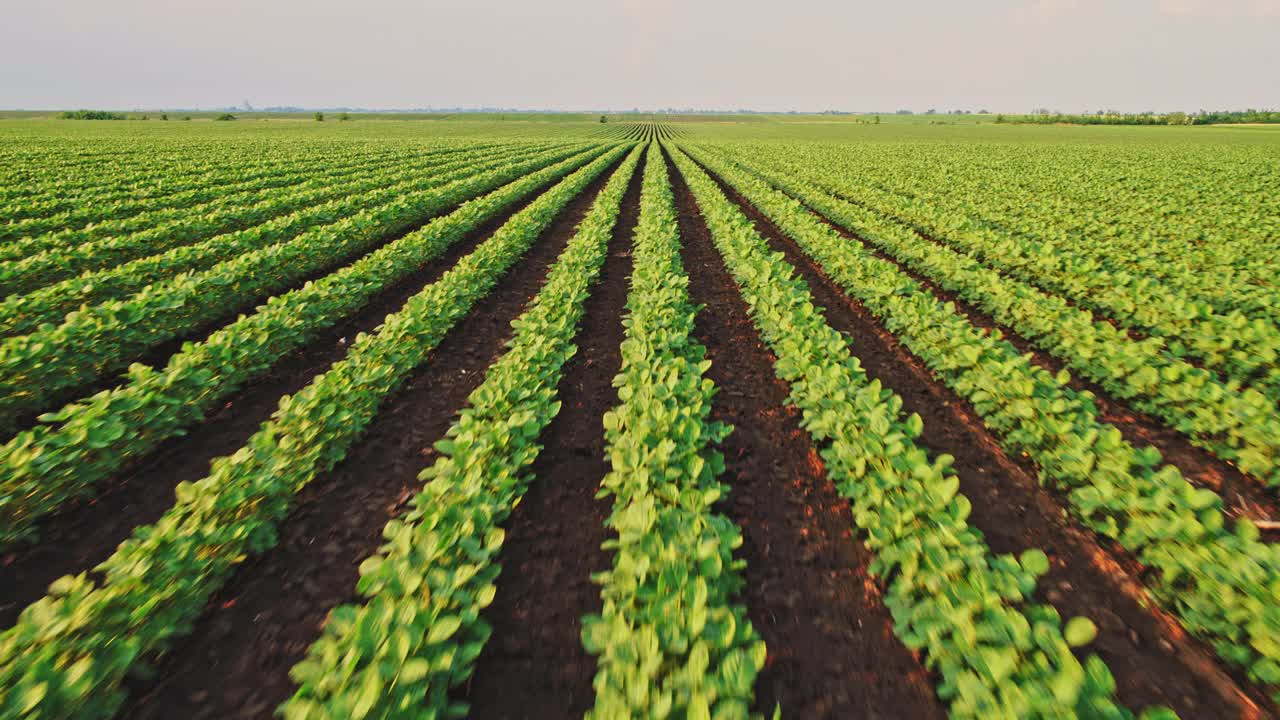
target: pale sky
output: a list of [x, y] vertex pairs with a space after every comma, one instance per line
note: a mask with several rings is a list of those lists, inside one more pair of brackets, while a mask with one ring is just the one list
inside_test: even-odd
[[0, 108], [142, 108], [268, 105], [391, 107], [489, 106], [576, 109], [679, 107], [875, 111], [936, 108], [1024, 112], [1041, 106], [1066, 111], [1280, 108], [1280, 0], [638, 0], [68, 0], [0, 0]]

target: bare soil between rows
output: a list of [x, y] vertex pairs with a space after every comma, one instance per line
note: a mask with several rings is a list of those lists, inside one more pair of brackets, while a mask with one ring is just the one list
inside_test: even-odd
[[177, 643], [150, 680], [134, 682], [122, 715], [133, 718], [267, 718], [294, 690], [287, 671], [303, 657], [333, 606], [360, 600], [355, 592], [359, 563], [379, 549], [385, 523], [403, 512], [422, 485], [417, 475], [437, 458], [432, 443], [441, 438], [512, 334], [511, 324], [540, 288], [550, 267], [566, 245], [610, 173], [606, 170], [569, 204], [495, 289], [458, 323], [400, 391], [383, 404], [366, 433], [336, 468], [316, 478], [299, 494], [293, 511], [278, 529], [280, 543], [261, 557], [247, 563], [211, 601], [191, 636]]
[[1141, 569], [1129, 555], [1108, 541], [1104, 549], [1094, 534], [1070, 523], [1057, 496], [1037, 483], [1034, 466], [1024, 457], [1010, 458], [970, 405], [937, 380], [861, 303], [843, 293], [802, 250], [736, 192], [716, 178], [727, 195], [748, 215], [773, 249], [782, 252], [805, 280], [830, 325], [846, 335], [851, 350], [871, 378], [876, 378], [903, 397], [903, 413], [918, 413], [924, 421], [924, 432], [917, 442], [934, 456], [943, 452], [953, 456], [962, 491], [972, 502], [971, 524], [982, 531], [993, 553], [1016, 553], [1034, 547], [1044, 550], [1051, 560], [1051, 571], [1039, 581], [1037, 600], [1054, 606], [1064, 618], [1080, 615], [1092, 618], [1099, 627], [1099, 637], [1086, 649], [1106, 661], [1116, 679], [1118, 700], [1130, 708], [1167, 705], [1184, 717], [1207, 718], [1267, 717], [1275, 708], [1258, 689], [1238, 683], [1206, 646], [1186, 633], [1171, 615], [1155, 607], [1136, 579]]
[[[833, 487], [764, 345], [680, 174], [669, 162], [693, 301], [702, 305], [694, 332], [712, 360], [713, 418], [736, 427], [723, 446], [729, 495], [716, 506], [743, 530], [746, 586], [740, 599], [769, 647], [767, 664], [756, 685], [758, 711], [814, 718], [943, 717], [932, 676], [893, 634], [880, 580], [867, 571], [872, 556], [855, 532], [848, 504]], [[333, 605], [354, 601], [358, 563], [381, 545], [381, 529], [421, 486], [416, 475], [436, 458], [431, 443], [442, 435], [511, 334], [510, 324], [533, 295], [613, 169], [577, 196], [497, 288], [456, 326], [427, 361], [385, 405], [346, 460], [302, 490], [273, 550], [247, 562], [212, 600], [190, 636], [178, 641], [149, 678], [131, 680], [123, 718], [267, 718], [294, 688], [287, 671], [303, 656]], [[1036, 596], [1066, 616], [1091, 616], [1101, 631], [1092, 646], [1116, 675], [1119, 701], [1133, 709], [1166, 704], [1185, 718], [1280, 717], [1275, 704], [1153, 604], [1139, 582], [1144, 568], [1122, 549], [1071, 522], [1058, 495], [1039, 486], [1028, 459], [1008, 456], [969, 404], [946, 388], [860, 303], [846, 294], [789, 239], [732, 189], [720, 184], [771, 245], [798, 269], [830, 324], [843, 333], [868, 374], [903, 396], [905, 413], [916, 412], [926, 421], [920, 443], [932, 454], [949, 453], [974, 508], [970, 520], [997, 553], [1041, 547], [1052, 560]], [[496, 629], [472, 681], [453, 691], [480, 718], [581, 716], [593, 702], [594, 661], [580, 645], [580, 618], [599, 609], [599, 589], [589, 575], [607, 567], [608, 501], [594, 496], [606, 471], [601, 417], [612, 406], [631, 260], [629, 242], [638, 211], [639, 171], [629, 186], [601, 277], [595, 285], [559, 391], [563, 408], [544, 434], [532, 484], [507, 521], [498, 596], [485, 615]], [[212, 459], [238, 449], [279, 404], [346, 354], [347, 343], [441, 275], [536, 195], [457, 242], [446, 254], [383, 292], [364, 309], [277, 364], [266, 376], [239, 391], [214, 415], [104, 486], [105, 492], [44, 522], [40, 544], [0, 557], [0, 627], [5, 627], [57, 577], [96, 565], [138, 526], [152, 522], [171, 506], [173, 485], [205, 476]], [[1234, 514], [1273, 518], [1278, 506], [1248, 479], [1153, 419], [1129, 409], [1088, 383], [1073, 378], [1073, 388], [1094, 392], [1104, 422], [1115, 424], [1135, 443], [1153, 444], [1194, 481], [1220, 491]], [[1054, 372], [1062, 365], [926, 278], [902, 269], [981, 328], [1000, 329], [1017, 348]]]
[[602, 416], [618, 402], [612, 382], [621, 367], [622, 324], [632, 268], [632, 234], [638, 218], [641, 170], [637, 168], [623, 200], [602, 271], [588, 298], [576, 338], [577, 352], [567, 363], [557, 392], [563, 407], [539, 439], [543, 448], [531, 469], [532, 483], [505, 523], [506, 534], [495, 601], [483, 614], [494, 630], [478, 661], [472, 681], [454, 691], [455, 697], [471, 704], [471, 718], [524, 718], [581, 717], [593, 705], [596, 662], [581, 646], [581, 617], [601, 611], [600, 588], [590, 581], [591, 575], [610, 568], [613, 556], [600, 545], [613, 534], [605, 526], [612, 502], [595, 496], [608, 470]]
[[696, 203], [679, 172], [671, 166], [692, 301], [705, 306], [697, 316], [695, 335], [707, 348], [712, 363], [708, 375], [717, 385], [711, 418], [731, 423], [735, 429], [722, 445], [726, 467], [723, 479], [731, 488], [720, 508], [743, 532], [744, 544], [738, 555], [746, 561], [743, 601], [751, 620], [768, 647], [766, 666], [756, 683], [757, 709], [769, 715], [777, 705], [785, 716], [812, 718], [943, 718], [947, 712], [934, 693], [932, 679], [917, 657], [894, 636], [892, 617], [883, 603], [881, 584], [868, 572], [872, 555], [855, 534], [850, 507], [826, 476], [824, 463], [800, 423], [800, 411], [788, 402], [788, 387], [773, 373], [774, 358], [759, 338], [746, 306], [711, 239]]

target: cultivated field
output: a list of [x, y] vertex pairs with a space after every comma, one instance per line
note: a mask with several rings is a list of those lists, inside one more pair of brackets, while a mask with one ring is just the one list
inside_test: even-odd
[[429, 120], [0, 121], [0, 718], [688, 718], [1257, 718], [1280, 717], [1280, 129], [951, 125], [841, 118], [655, 119], [517, 116]]

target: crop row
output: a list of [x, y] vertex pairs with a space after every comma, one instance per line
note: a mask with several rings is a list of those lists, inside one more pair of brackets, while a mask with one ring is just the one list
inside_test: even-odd
[[[209, 196], [207, 200], [144, 210], [123, 218], [98, 220], [79, 227], [55, 225], [50, 232], [0, 243], [0, 261], [14, 261], [49, 251], [65, 251], [96, 242], [115, 240], [144, 232], [155, 239], [172, 230], [180, 236], [192, 217], [202, 217], [205, 223], [221, 222], [227, 228], [237, 227], [238, 210], [339, 184], [348, 179], [357, 179], [384, 172], [397, 172], [409, 168], [421, 168], [487, 154], [498, 154], [518, 148], [531, 148], [530, 143], [518, 146], [496, 147], [479, 146], [462, 150], [447, 148], [415, 153], [379, 154], [354, 162], [319, 164], [314, 168], [298, 171], [280, 169], [254, 185], [262, 186], [238, 189], [233, 181], [224, 181], [219, 188], [199, 187], [198, 191]], [[92, 208], [93, 199], [86, 199]]]
[[[1238, 312], [1275, 322], [1280, 295], [1270, 282], [1278, 269], [1271, 248], [1280, 226], [1271, 210], [1277, 189], [1274, 159], [1225, 147], [1176, 146], [1166, 149], [1136, 147], [1056, 148], [1028, 154], [1024, 148], [994, 148], [988, 145], [938, 147], [873, 151], [865, 146], [858, 161], [836, 150], [823, 159], [792, 146], [806, 159], [848, 167], [842, 178], [860, 177], [854, 186], [874, 185], [937, 208], [954, 207], [1005, 234], [1021, 236], [1031, 241], [1074, 250], [1098, 269], [1155, 280], [1192, 299], [1207, 302], [1223, 314]], [[1001, 192], [989, 192], [997, 184]]]
[[[471, 677], [475, 661], [492, 632], [481, 613], [495, 597], [499, 555], [505, 535], [501, 526], [532, 480], [529, 470], [540, 450], [538, 437], [560, 410], [557, 390], [564, 365], [577, 349], [573, 342], [588, 293], [600, 272], [621, 201], [641, 153], [637, 147], [614, 173], [551, 270], [529, 308], [512, 324], [515, 330], [504, 354], [487, 371], [484, 379], [437, 447], [443, 455], [419, 477], [426, 482], [408, 514], [390, 521], [382, 533], [388, 544], [361, 565], [358, 591], [364, 602], [333, 609], [321, 635], [291, 674], [300, 687], [281, 710], [288, 720], [345, 719], [355, 717], [405, 718], [462, 716], [466, 705], [450, 702], [449, 689]], [[480, 252], [465, 262], [509, 264], [506, 256], [522, 252], [518, 242], [487, 257]], [[544, 224], [567, 198], [570, 189], [529, 217], [541, 217]], [[522, 232], [538, 232], [538, 222]]]
[[[1047, 163], [1037, 159], [1033, 172], [1026, 167], [996, 172], [1012, 180], [1007, 204], [1002, 196], [991, 197], [1004, 208], [1020, 210], [1031, 223], [1046, 222], [1044, 229], [1064, 239], [1069, 232], [1080, 238], [1107, 238], [1117, 242], [1116, 249], [1146, 249], [1133, 259], [1111, 254], [1106, 244], [1098, 249], [1118, 263], [1177, 255], [1185, 250], [1217, 269], [1233, 268], [1251, 273], [1247, 263], [1237, 265], [1235, 253], [1247, 246], [1273, 243], [1280, 226], [1267, 206], [1278, 189], [1275, 159], [1252, 148], [1182, 144], [1161, 148], [1138, 145], [1120, 148], [1058, 149]], [[980, 187], [979, 174], [965, 171], [960, 179], [968, 188]], [[1174, 275], [1194, 265], [1177, 264]], [[1073, 182], [1060, 182], [1068, 174]]]
[[741, 291], [762, 338], [776, 356], [775, 371], [790, 387], [790, 401], [803, 411], [802, 424], [821, 451], [829, 478], [852, 503], [854, 519], [876, 557], [871, 569], [888, 583], [885, 602], [895, 618], [895, 634], [910, 648], [924, 650], [928, 665], [942, 676], [938, 692], [955, 717], [995, 718], [1126, 717], [1128, 712], [1113, 702], [1114, 682], [1104, 662], [1091, 654], [1082, 665], [1070, 648], [1089, 642], [1097, 631], [1087, 618], [1074, 618], [1064, 625], [1054, 608], [1030, 602], [1038, 576], [1048, 570], [1048, 560], [1040, 549], [1026, 550], [1020, 558], [993, 555], [977, 530], [966, 522], [971, 508], [946, 455], [932, 459], [914, 442], [923, 429], [920, 417], [901, 415], [902, 399], [869, 378], [838, 332], [827, 325], [805, 285], [781, 254], [771, 251], [746, 216], [736, 209], [703, 171], [677, 150], [674, 159], [694, 194], [715, 243]]
[[888, 255], [972, 303], [1114, 395], [1159, 418], [1197, 444], [1274, 487], [1280, 482], [1280, 408], [1259, 390], [1222, 382], [1215, 374], [1169, 355], [1161, 339], [1132, 340], [1123, 331], [1054, 295], [990, 269], [973, 258], [924, 239], [903, 224], [824, 193], [813, 197], [823, 200], [820, 212], [856, 232], [868, 225], [877, 229], [865, 237]]
[[[231, 205], [221, 211], [208, 214], [181, 214], [173, 220], [136, 232], [68, 246], [53, 246], [0, 264], [0, 291], [5, 294], [22, 293], [90, 271], [129, 261], [195, 242], [219, 234], [247, 228], [290, 212], [347, 195], [346, 184], [330, 182], [322, 178], [272, 195], [266, 199], [245, 206]], [[445, 162], [454, 162], [462, 158], [453, 157]], [[489, 154], [482, 152], [475, 154], [482, 158]]]
[[[56, 161], [57, 155], [28, 157], [10, 162], [28, 169], [39, 168], [40, 174], [20, 181], [0, 182], [0, 201], [6, 204], [0, 212], [0, 225], [66, 212], [90, 204], [113, 205], [132, 201], [146, 207], [163, 197], [201, 188], [212, 180], [224, 182], [233, 187], [278, 173], [283, 169], [311, 163], [328, 164], [347, 162], [363, 156], [374, 159], [408, 155], [412, 150], [409, 146], [326, 148], [320, 152], [292, 148], [268, 150], [244, 148], [236, 151], [184, 152], [163, 158], [154, 146], [140, 145], [138, 150], [148, 155], [145, 167], [125, 167], [93, 160], [84, 167], [69, 167]], [[430, 149], [452, 147], [444, 143], [431, 143]]]
[[354, 144], [348, 147], [338, 146], [318, 152], [305, 148], [294, 148], [222, 158], [215, 153], [194, 153], [179, 157], [177, 162], [128, 173], [114, 173], [78, 190], [64, 189], [48, 195], [66, 205], [61, 210], [77, 207], [86, 203], [119, 204], [123, 213], [125, 203], [136, 203], [131, 209], [151, 209], [159, 203], [173, 206], [172, 198], [186, 193], [200, 191], [210, 183], [221, 183], [226, 190], [234, 190], [260, 178], [306, 165], [323, 166], [348, 163], [361, 158], [377, 161], [398, 158], [405, 161], [483, 150], [497, 150], [509, 144], [495, 141], [483, 142], [437, 139], [427, 144]]
[[[127, 383], [74, 403], [10, 440], [0, 453], [0, 548], [30, 535], [36, 521], [74, 497], [93, 494], [96, 484], [201, 419], [238, 388], [268, 370], [281, 358], [364, 306], [378, 293], [438, 256], [464, 235], [532, 193], [586, 163], [596, 152], [587, 152], [533, 172], [483, 196], [470, 200], [453, 212], [335, 272], [295, 290], [270, 299], [262, 308], [211, 334], [207, 339], [186, 346], [159, 370], [140, 365], [131, 368]], [[505, 170], [495, 170], [477, 178], [476, 188], [496, 186], [512, 174]]]
[[[1061, 295], [1086, 308], [1103, 313], [1123, 327], [1167, 339], [1165, 347], [1176, 356], [1188, 358], [1241, 383], [1257, 387], [1275, 401], [1280, 401], [1280, 328], [1264, 319], [1251, 319], [1239, 311], [1220, 313], [1207, 302], [1190, 298], [1150, 276], [1110, 270], [1100, 264], [1092, 250], [1100, 241], [1091, 242], [1088, 251], [1075, 245], [1025, 239], [1015, 234], [994, 231], [962, 210], [942, 211], [936, 203], [908, 200], [849, 181], [829, 166], [810, 167], [805, 175], [829, 193], [845, 196], [876, 212], [915, 226], [934, 240], [947, 245], [1013, 277]], [[800, 170], [793, 162], [785, 164], [787, 173]]]
[[[30, 136], [29, 151], [6, 165], [11, 182], [1, 182], [0, 199], [19, 205], [30, 201], [41, 202], [57, 198], [67, 201], [69, 208], [92, 198], [106, 202], [153, 197], [193, 189], [212, 176], [231, 178], [231, 182], [260, 171], [323, 158], [335, 161], [360, 155], [374, 156], [408, 153], [424, 149], [477, 147], [507, 143], [499, 138], [472, 139], [437, 137], [426, 140], [357, 140], [353, 138], [301, 138], [277, 135], [269, 139], [251, 140], [245, 137], [229, 142], [225, 139], [188, 134], [181, 138], [119, 137], [114, 140], [115, 152], [83, 152], [84, 140], [80, 138], [51, 144], [48, 137]], [[105, 135], [93, 139], [98, 144], [113, 142]]]
[[657, 142], [650, 144], [643, 180], [640, 215], [634, 238], [634, 268], [624, 321], [625, 339], [620, 348], [622, 367], [614, 382], [620, 403], [604, 416], [606, 450], [611, 466], [601, 492], [615, 497], [607, 523], [617, 535], [604, 546], [614, 551], [612, 567], [594, 578], [602, 585], [603, 610], [583, 620], [582, 640], [587, 650], [598, 657], [595, 706], [587, 715], [598, 720], [627, 717], [747, 718], [754, 695], [754, 680], [765, 662], [766, 647], [734, 598], [742, 589], [741, 564], [732, 554], [743, 542], [740, 530], [713, 507], [729, 488], [717, 480], [725, 465], [715, 446], [731, 428], [709, 420], [714, 384], [704, 375], [710, 364], [705, 349], [691, 335], [697, 310], [688, 297], [688, 278], [680, 264], [680, 237], [665, 162]]
[[[1213, 165], [1194, 169], [1195, 178], [1184, 174], [1196, 164], [1189, 156], [1178, 156], [1178, 163], [1164, 158], [1162, 171], [1153, 173], [1161, 184], [1126, 193], [1125, 183], [1058, 183], [1058, 194], [1047, 203], [1031, 188], [1013, 201], [1013, 207], [998, 213], [987, 210], [988, 202], [977, 203], [982, 212], [1003, 226], [1016, 228], [1030, 239], [1050, 238], [1067, 247], [1083, 246], [1089, 248], [1101, 268], [1155, 279], [1182, 293], [1209, 303], [1221, 313], [1241, 312], [1274, 322], [1280, 294], [1270, 281], [1280, 267], [1275, 259], [1274, 242], [1280, 227], [1272, 210], [1277, 191], [1274, 161], [1256, 156], [1217, 160]], [[1124, 208], [1128, 198], [1145, 198], [1136, 208]], [[1089, 193], [1078, 193], [1076, 185], [1091, 185]]]
[[341, 177], [369, 168], [392, 167], [412, 160], [411, 155], [387, 154], [370, 157], [354, 154], [346, 158], [319, 158], [255, 173], [237, 173], [220, 176], [211, 173], [204, 184], [192, 189], [158, 197], [110, 202], [98, 197], [87, 198], [72, 209], [0, 225], [0, 259], [7, 260], [49, 247], [68, 246], [129, 232], [181, 217], [180, 213], [204, 214], [236, 204], [250, 204], [270, 196], [270, 191], [291, 186], [321, 177]]
[[346, 357], [294, 396], [284, 398], [274, 416], [235, 454], [215, 460], [211, 475], [195, 483], [179, 484], [176, 505], [154, 525], [141, 528], [96, 570], [105, 578], [97, 583], [84, 574], [64, 577], [51, 586], [50, 595], [25, 609], [15, 626], [0, 636], [0, 716], [30, 718], [110, 718], [121, 702], [120, 684], [127, 672], [147, 657], [164, 650], [170, 639], [186, 633], [212, 594], [223, 585], [246, 555], [259, 554], [275, 544], [275, 525], [288, 512], [294, 496], [318, 474], [334, 466], [363, 434], [384, 399], [398, 388], [459, 319], [484, 296], [546, 228], [557, 211], [625, 152], [619, 147], [596, 158], [516, 215], [466, 259], [411, 299], [373, 335], [360, 334]]
[[593, 133], [593, 136], [598, 137], [604, 140], [615, 141], [620, 141], [628, 139], [634, 132], [635, 128], [633, 124], [608, 124]]
[[[12, 262], [50, 251], [64, 251], [98, 241], [118, 238], [145, 231], [152, 231], [171, 226], [180, 227], [179, 221], [185, 221], [192, 217], [225, 214], [228, 210], [253, 205], [279, 197], [342, 182], [348, 178], [365, 176], [399, 168], [409, 162], [405, 157], [371, 159], [359, 162], [317, 166], [296, 171], [279, 171], [253, 183], [246, 189], [222, 188], [220, 193], [208, 188], [200, 190], [211, 195], [209, 201], [142, 211], [122, 218], [109, 218], [78, 224], [48, 220], [49, 229], [41, 232], [23, 233], [0, 243], [0, 262]], [[96, 206], [90, 200], [83, 212], [92, 212]]]
[[574, 153], [562, 150], [549, 158], [545, 155], [503, 166], [495, 173], [474, 174], [470, 169], [457, 171], [446, 183], [430, 189], [396, 196], [391, 202], [363, 210], [341, 221], [312, 229], [284, 242], [246, 253], [199, 273], [187, 274], [150, 286], [130, 298], [110, 301], [69, 314], [64, 324], [0, 341], [0, 428], [12, 429], [21, 415], [42, 410], [59, 394], [77, 388], [125, 365], [149, 348], [198, 329], [232, 311], [295, 284], [308, 276], [359, 256], [443, 210], [546, 164]]
[[22, 295], [11, 295], [0, 302], [0, 336], [32, 333], [45, 323], [61, 324], [68, 312], [84, 305], [93, 305], [139, 292], [148, 285], [166, 280], [183, 273], [197, 272], [250, 251], [281, 242], [315, 226], [328, 225], [360, 211], [394, 199], [404, 193], [429, 189], [449, 180], [459, 171], [481, 172], [494, 166], [515, 161], [537, 152], [516, 152], [495, 157], [464, 157], [420, 168], [407, 168], [344, 184], [337, 198], [317, 204], [309, 203], [295, 212], [285, 212], [254, 227], [214, 236], [190, 245], [184, 245], [48, 285]]
[[[1209, 640], [1226, 660], [1245, 666], [1254, 678], [1270, 686], [1280, 685], [1280, 611], [1274, 601], [1274, 588], [1280, 587], [1280, 548], [1260, 541], [1258, 530], [1246, 519], [1239, 519], [1234, 529], [1227, 528], [1220, 498], [1210, 490], [1194, 488], [1174, 466], [1162, 465], [1158, 451], [1134, 448], [1115, 428], [1100, 421], [1092, 401], [1074, 392], [1064, 381], [1032, 363], [1007, 342], [981, 331], [894, 266], [842, 236], [792, 198], [818, 207], [817, 190], [792, 178], [771, 174], [761, 176], [792, 194], [780, 192], [761, 179], [703, 151], [694, 155], [738, 191], [818, 263], [845, 292], [859, 300], [948, 386], [968, 401], [1012, 454], [1025, 454], [1036, 463], [1042, 479], [1065, 493], [1072, 513], [1094, 531], [1114, 539], [1152, 570], [1145, 579], [1160, 602], [1174, 612], [1188, 630]], [[878, 231], [862, 222], [858, 232]]]

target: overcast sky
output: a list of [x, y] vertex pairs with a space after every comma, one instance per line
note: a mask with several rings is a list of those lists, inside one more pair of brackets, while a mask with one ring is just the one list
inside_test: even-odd
[[1023, 111], [1042, 106], [1064, 111], [1280, 107], [1280, 0], [541, 0], [0, 0], [0, 108], [102, 107], [115, 109], [268, 105], [391, 107], [490, 106], [569, 109], [686, 107], [821, 110], [953, 109]]

